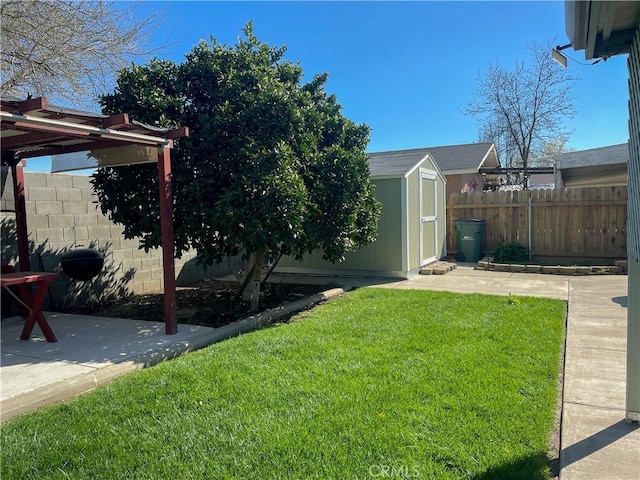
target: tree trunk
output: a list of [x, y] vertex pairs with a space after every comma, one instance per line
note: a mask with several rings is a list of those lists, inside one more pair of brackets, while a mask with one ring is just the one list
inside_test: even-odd
[[264, 250], [261, 249], [253, 255], [252, 254], [253, 263], [251, 268], [247, 270], [247, 275], [243, 283], [240, 288], [243, 300], [251, 302], [251, 311], [254, 312], [258, 311], [259, 307], [259, 300], [262, 270], [264, 255]]
[[252, 255], [247, 262], [247, 267], [245, 271], [245, 275], [239, 288], [237, 296], [242, 298], [242, 300], [249, 301], [250, 299], [250, 290], [247, 288], [254, 276], [256, 265], [255, 261], [251, 262], [255, 257]]
[[259, 307], [259, 300], [261, 281], [262, 270], [264, 254], [264, 252], [262, 249], [256, 254], [255, 261], [255, 267], [251, 290], [252, 290], [251, 297], [251, 311], [254, 312], [258, 311]]

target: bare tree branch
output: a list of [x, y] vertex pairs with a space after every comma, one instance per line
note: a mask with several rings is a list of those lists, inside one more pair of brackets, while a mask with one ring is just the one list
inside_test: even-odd
[[149, 52], [146, 45], [152, 32], [160, 26], [161, 11], [143, 19], [138, 18], [133, 6], [113, 1], [63, 0], [3, 0], [0, 4], [0, 94], [21, 97], [46, 95], [52, 99], [64, 100], [75, 106], [84, 106], [95, 102], [99, 96], [111, 89], [117, 71], [135, 59], [147, 56]]
[[533, 44], [530, 48], [531, 61], [528, 65], [520, 61], [512, 70], [503, 69], [498, 63], [490, 65], [485, 75], [479, 76], [476, 93], [463, 112], [478, 119], [480, 126], [479, 140], [494, 142], [502, 162], [507, 166], [521, 166], [525, 172], [534, 160], [539, 163], [541, 158], [549, 156], [545, 149], [556, 151], [559, 146], [563, 147], [570, 132], [564, 129], [562, 123], [564, 119], [574, 114], [572, 87], [577, 79], [553, 62], [549, 53], [551, 47]]

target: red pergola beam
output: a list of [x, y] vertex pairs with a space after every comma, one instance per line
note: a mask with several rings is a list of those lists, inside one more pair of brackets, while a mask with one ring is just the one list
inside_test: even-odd
[[124, 113], [112, 115], [102, 120], [102, 127], [106, 129], [120, 126], [129, 125], [130, 123], [128, 114]]
[[46, 110], [48, 105], [48, 100], [44, 97], [37, 97], [20, 102], [18, 110], [20, 114], [24, 114], [36, 111]]
[[158, 149], [159, 192], [160, 196], [161, 230], [161, 237], [163, 257], [164, 293], [165, 331], [166, 334], [177, 334], [177, 305], [175, 283], [174, 238], [174, 232], [172, 210], [172, 195], [170, 149], [167, 145]]
[[181, 127], [176, 129], [170, 130], [165, 135], [167, 139], [175, 139], [179, 138], [188, 137], [189, 135], [189, 128], [187, 127]]
[[21, 161], [16, 164], [11, 165], [12, 178], [14, 191], [14, 196], [16, 219], [16, 229], [18, 244], [18, 253], [19, 267], [20, 271], [30, 271], [30, 258], [28, 244], [28, 235], [26, 215], [26, 206], [24, 184], [23, 162]]
[[10, 150], [14, 148], [29, 146], [30, 147], [49, 144], [53, 141], [63, 140], [67, 138], [67, 135], [57, 133], [45, 132], [32, 132], [27, 134], [16, 135], [2, 140], [2, 148], [5, 150]]

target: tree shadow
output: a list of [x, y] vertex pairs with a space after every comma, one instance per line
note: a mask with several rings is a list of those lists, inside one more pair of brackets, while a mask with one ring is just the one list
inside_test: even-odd
[[625, 308], [628, 308], [628, 296], [616, 296], [618, 297], [613, 297], [612, 300], [615, 303]]
[[[37, 271], [61, 273], [60, 278], [49, 285], [48, 297], [43, 304], [45, 309], [60, 310], [79, 308], [88, 313], [103, 305], [123, 296], [129, 296], [131, 292], [128, 287], [136, 272], [135, 268], [123, 269], [122, 263], [116, 264], [111, 253], [112, 245], [111, 241], [100, 248], [97, 241], [92, 240], [87, 247], [99, 251], [105, 258], [104, 267], [98, 275], [89, 281], [78, 281], [70, 278], [60, 269], [60, 259], [62, 255], [73, 248], [47, 249], [47, 240], [38, 244], [30, 239], [28, 243], [31, 260], [31, 270]], [[1, 261], [2, 265], [15, 265], [17, 261], [17, 244], [9, 240], [17, 238], [16, 220], [5, 216], [0, 221], [2, 244], [0, 250]], [[9, 316], [14, 312], [9, 307], [1, 313], [3, 317]]]
[[496, 467], [491, 468], [482, 473], [471, 477], [474, 480], [546, 480], [559, 476], [557, 458], [554, 462], [544, 451], [539, 453], [526, 456]]
[[621, 420], [592, 435], [577, 442], [562, 450], [560, 454], [560, 467], [564, 468], [596, 452], [621, 439], [627, 435], [637, 430], [640, 426], [639, 422], [629, 422], [625, 420]]

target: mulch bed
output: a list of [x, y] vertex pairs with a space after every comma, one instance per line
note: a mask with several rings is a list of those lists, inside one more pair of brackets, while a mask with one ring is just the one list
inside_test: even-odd
[[[237, 294], [237, 283], [212, 280], [207, 280], [190, 287], [177, 287], [178, 322], [213, 327], [220, 327], [251, 315], [249, 303], [241, 300]], [[66, 313], [79, 313], [99, 316], [154, 321], [164, 321], [163, 293], [153, 294], [137, 294], [119, 299], [106, 305], [79, 308], [65, 309]], [[324, 285], [274, 284], [263, 285], [260, 298], [260, 311], [262, 311], [324, 291], [332, 287]]]

